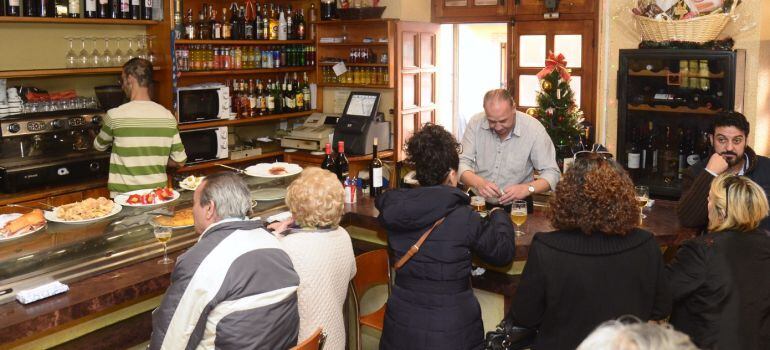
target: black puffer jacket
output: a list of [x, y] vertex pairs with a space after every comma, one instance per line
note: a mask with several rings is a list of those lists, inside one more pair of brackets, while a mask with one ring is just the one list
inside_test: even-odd
[[444, 223], [437, 227], [424, 243], [418, 253], [397, 272], [396, 282], [388, 299], [384, 327], [379, 348], [404, 350], [413, 349], [481, 349], [483, 345], [483, 329], [480, 307], [470, 286], [471, 253], [494, 265], [505, 265], [513, 260], [515, 249], [514, 231], [509, 215], [500, 209], [492, 213], [488, 221], [483, 221], [469, 206], [469, 197], [459, 189], [442, 185], [412, 189], [388, 191], [378, 199], [376, 205], [380, 212], [379, 221], [387, 231], [392, 262], [397, 261], [435, 221], [446, 216]]

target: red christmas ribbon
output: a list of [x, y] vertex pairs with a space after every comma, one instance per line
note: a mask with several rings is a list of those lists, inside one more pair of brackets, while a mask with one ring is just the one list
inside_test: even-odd
[[549, 52], [548, 57], [545, 62], [545, 66], [537, 75], [538, 79], [543, 79], [555, 70], [558, 70], [562, 80], [569, 81], [571, 77], [566, 67], [567, 63], [562, 53], [557, 56], [555, 56], [553, 52]]

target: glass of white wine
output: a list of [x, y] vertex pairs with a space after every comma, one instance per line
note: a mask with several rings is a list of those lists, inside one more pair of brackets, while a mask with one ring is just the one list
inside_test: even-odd
[[169, 227], [159, 226], [155, 225], [154, 228], [154, 234], [156, 239], [163, 244], [163, 258], [156, 263], [161, 264], [168, 264], [173, 263], [173, 259], [168, 258], [167, 253], [167, 242], [171, 239], [172, 233], [172, 229]]
[[640, 224], [646, 216], [643, 212], [644, 207], [646, 206], [649, 200], [649, 186], [635, 186], [635, 196], [637, 205], [640, 210]]
[[511, 217], [512, 221], [516, 224], [516, 230], [515, 232], [517, 237], [525, 235], [525, 232], [521, 230], [521, 226], [524, 225], [527, 219], [527, 205], [526, 201], [522, 200], [514, 200], [511, 206]]

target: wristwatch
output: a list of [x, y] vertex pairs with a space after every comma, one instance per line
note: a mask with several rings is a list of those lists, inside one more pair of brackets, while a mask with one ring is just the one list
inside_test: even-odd
[[535, 188], [532, 184], [528, 185], [528, 190], [530, 194], [534, 194], [535, 190]]

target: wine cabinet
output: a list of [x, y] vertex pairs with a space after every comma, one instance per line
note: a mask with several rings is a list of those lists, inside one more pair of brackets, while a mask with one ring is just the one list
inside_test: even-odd
[[745, 51], [731, 51], [660, 49], [629, 49], [620, 51], [618, 78], [618, 134], [617, 159], [629, 172], [636, 184], [649, 186], [651, 196], [677, 199], [681, 192], [681, 178], [688, 168], [702, 159], [709, 157], [712, 152], [708, 137], [709, 127], [715, 115], [723, 111], [735, 110], [741, 112], [743, 105], [743, 76], [745, 61]]

